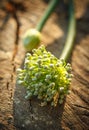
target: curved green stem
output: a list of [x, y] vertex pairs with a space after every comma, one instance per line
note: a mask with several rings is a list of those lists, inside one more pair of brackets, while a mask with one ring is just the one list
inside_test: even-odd
[[44, 25], [49, 17], [52, 13], [57, 4], [58, 4], [59, 0], [51, 0], [47, 8], [47, 9], [43, 15], [43, 16], [38, 24], [36, 28], [38, 31], [41, 31]]
[[76, 23], [74, 13], [74, 5], [73, 0], [69, 0], [70, 4], [69, 11], [70, 18], [69, 19], [69, 25], [67, 37], [66, 42], [64, 48], [60, 57], [60, 59], [65, 59], [63, 60], [67, 61], [71, 53], [73, 46], [73, 44], [75, 36]]

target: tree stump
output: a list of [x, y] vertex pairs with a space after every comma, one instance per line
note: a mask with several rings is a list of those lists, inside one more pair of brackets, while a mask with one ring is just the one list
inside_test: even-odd
[[[0, 10], [0, 67], [0, 130], [57, 130], [89, 130], [89, 29], [88, 31], [89, 25], [89, 16], [88, 11], [89, 13], [88, 1], [81, 2], [81, 8], [79, 8], [80, 0], [75, 1], [77, 24], [77, 33], [76, 37], [75, 44], [71, 58], [71, 62], [74, 76], [72, 80], [72, 83], [70, 87], [71, 91], [70, 95], [66, 96], [66, 98], [63, 104], [58, 106], [54, 108], [48, 105], [44, 107], [40, 107], [40, 102], [36, 99], [29, 100], [25, 100], [24, 96], [25, 96], [26, 92], [25, 88], [16, 84], [16, 69], [22, 66], [24, 61], [25, 54], [25, 50], [22, 43], [22, 37], [25, 31], [29, 28], [34, 28], [41, 17], [47, 5], [46, 1], [38, 0], [40, 1], [34, 0], [35, 1], [29, 0], [24, 1], [20, 0], [18, 1], [12, 0], [16, 3], [21, 2], [19, 7], [26, 7], [26, 11], [22, 8], [17, 10], [8, 13], [8, 11], [2, 8]], [[55, 11], [51, 16], [47, 23], [42, 32], [43, 35], [42, 40], [42, 44], [45, 44], [48, 50], [52, 52], [56, 57], [59, 57], [65, 41], [67, 32], [68, 18], [65, 17], [65, 10], [64, 5], [60, 4]], [[7, 0], [2, 0], [0, 7], [7, 7]]]

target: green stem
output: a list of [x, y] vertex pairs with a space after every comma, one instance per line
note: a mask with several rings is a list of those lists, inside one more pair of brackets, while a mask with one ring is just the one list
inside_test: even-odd
[[46, 11], [44, 12], [43, 16], [38, 24], [36, 28], [38, 31], [41, 31], [48, 18], [49, 18], [55, 8], [59, 1], [60, 0], [51, 0], [48, 6]]
[[69, 19], [69, 25], [67, 37], [66, 42], [64, 48], [60, 57], [60, 59], [65, 59], [63, 60], [67, 61], [71, 53], [73, 46], [75, 35], [76, 23], [74, 13], [74, 5], [73, 0], [69, 0], [70, 4], [69, 11], [70, 18]]

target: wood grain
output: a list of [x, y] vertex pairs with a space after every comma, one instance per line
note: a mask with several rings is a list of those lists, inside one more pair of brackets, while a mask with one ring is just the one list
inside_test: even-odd
[[[39, 1], [25, 0], [27, 1], [22, 1], [27, 8], [25, 12], [17, 11], [16, 13], [18, 20], [17, 22], [15, 18], [11, 16], [5, 24], [5, 26], [0, 31], [0, 130], [50, 130], [89, 130], [89, 29], [88, 31], [89, 25], [89, 13], [88, 15], [89, 10], [87, 2], [84, 1], [84, 7], [82, 1], [81, 6], [82, 10], [79, 17], [79, 12], [78, 5], [76, 5], [77, 29], [77, 33], [75, 41], [75, 45], [71, 57], [71, 62], [73, 70], [74, 78], [73, 76], [71, 87], [70, 85], [71, 93], [66, 98], [63, 104], [58, 106], [55, 108], [50, 107], [49, 105], [45, 107], [40, 107], [40, 101], [33, 98], [31, 102], [24, 99], [26, 93], [25, 88], [16, 84], [16, 69], [23, 65], [24, 58], [25, 56], [25, 52], [24, 48], [22, 44], [22, 37], [25, 31], [29, 28], [35, 27], [40, 18], [43, 14], [44, 10], [47, 5], [44, 1], [39, 0]], [[46, 45], [47, 49], [52, 52], [55, 56], [59, 57], [61, 51], [63, 47], [66, 36], [68, 19], [65, 16], [65, 8], [61, 5], [64, 12], [61, 15], [61, 12], [58, 8], [57, 11], [53, 13], [42, 32], [43, 36], [41, 45], [42, 44]], [[6, 13], [4, 10], [0, 9], [0, 26], [2, 26]], [[20, 25], [18, 30], [18, 21], [19, 21]], [[19, 39], [16, 41], [18, 35]], [[76, 3], [79, 4], [78, 0]], [[1, 4], [4, 5], [5, 3]]]

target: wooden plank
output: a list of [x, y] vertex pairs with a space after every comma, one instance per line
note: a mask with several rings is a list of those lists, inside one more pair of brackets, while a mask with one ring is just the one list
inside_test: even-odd
[[[16, 84], [16, 69], [22, 65], [24, 60], [25, 52], [24, 48], [22, 44], [22, 37], [25, 31], [29, 28], [35, 27], [40, 18], [43, 14], [44, 9], [48, 5], [40, 0], [38, 1], [27, 0], [22, 2], [27, 8], [26, 12], [19, 11], [16, 13], [20, 24], [18, 31], [17, 26], [18, 24], [14, 18], [10, 17], [8, 21], [2, 30], [0, 30], [0, 126], [1, 130], [29, 130], [56, 130], [88, 130], [89, 120], [89, 29], [88, 31], [89, 25], [89, 20], [88, 13], [89, 9], [85, 9], [85, 13], [83, 16], [84, 10], [81, 15], [81, 19], [77, 23], [77, 36], [75, 41], [75, 45], [71, 60], [74, 75], [70, 89], [71, 89], [71, 94], [66, 97], [64, 104], [60, 105], [55, 108], [50, 107], [49, 105], [45, 107], [40, 107], [40, 101], [34, 99], [30, 102], [24, 99], [25, 93], [25, 88]], [[67, 27], [67, 20], [64, 15], [61, 15], [59, 10], [59, 14], [53, 13], [42, 32], [43, 35], [42, 40], [42, 44], [46, 45], [48, 50], [50, 50], [55, 56], [59, 57], [60, 52], [63, 46], [65, 40]], [[0, 9], [0, 14], [1, 18], [0, 21], [0, 25], [2, 25], [3, 20], [2, 20], [5, 16], [6, 12], [1, 10]], [[76, 12], [76, 17], [80, 17], [78, 12]], [[17, 34], [20, 37], [17, 41]], [[83, 9], [85, 7], [81, 3]], [[85, 6], [85, 0], [84, 3]]]

